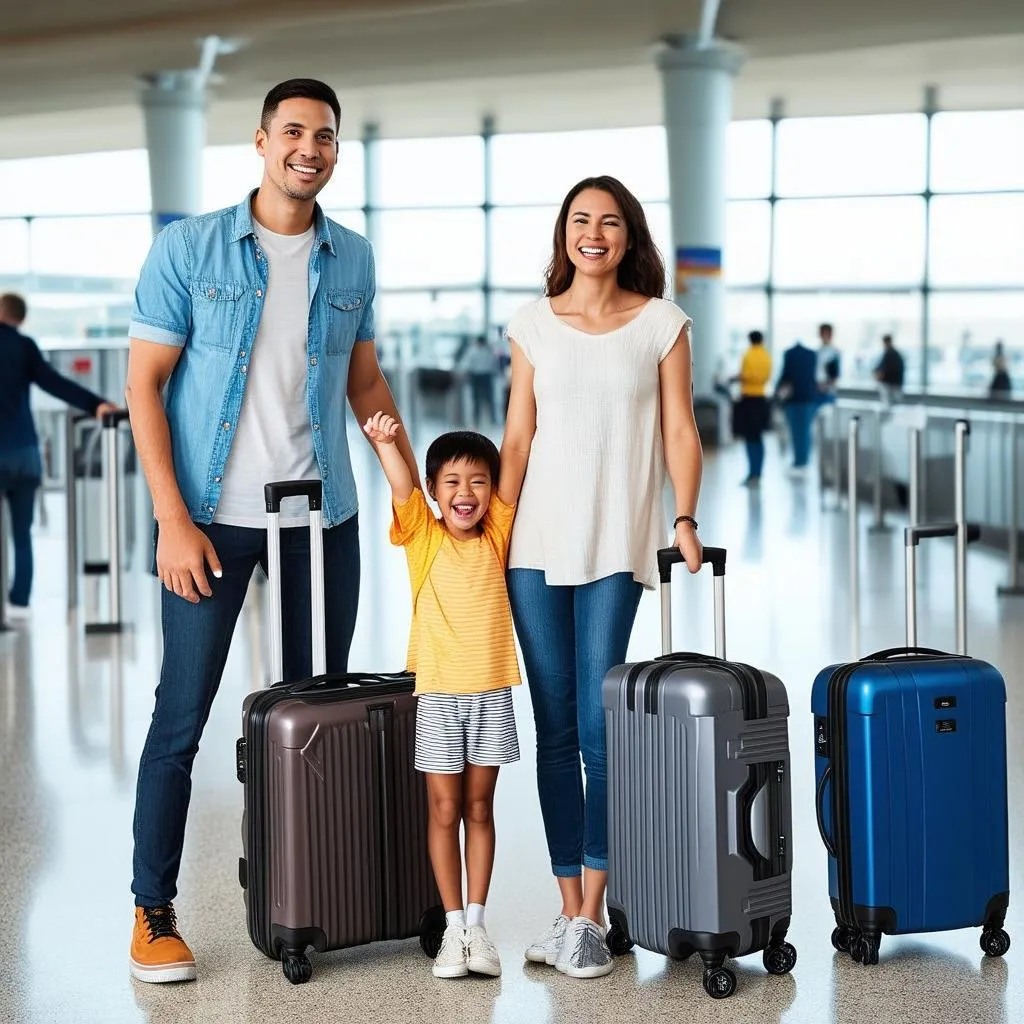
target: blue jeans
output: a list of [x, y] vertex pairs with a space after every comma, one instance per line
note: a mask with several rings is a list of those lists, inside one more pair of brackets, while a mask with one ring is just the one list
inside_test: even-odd
[[749, 469], [749, 476], [752, 478], [760, 478], [762, 472], [765, 453], [765, 445], [763, 440], [759, 438], [758, 440], [750, 440], [746, 441], [746, 448], [748, 457]]
[[[642, 590], [629, 573], [619, 573], [588, 584], [576, 586], [548, 586], [541, 570], [513, 569], [508, 572], [508, 588], [514, 623], [523, 653], [536, 725], [538, 790], [553, 873], [561, 878], [579, 876], [582, 866], [604, 872], [608, 867], [607, 780], [605, 725], [601, 690], [604, 677], [613, 666], [623, 663]], [[586, 777], [585, 792], [580, 767], [581, 754]]]
[[[37, 490], [40, 484], [42, 471], [40, 456], [37, 447], [21, 449], [0, 456], [0, 494], [6, 499], [10, 516], [10, 529], [14, 555], [14, 569], [8, 599], [12, 605], [24, 607], [29, 604], [33, 577], [33, 556], [31, 532]], [[2, 557], [8, 558], [5, 550]]]
[[785, 411], [790, 430], [793, 448], [794, 466], [798, 468], [808, 466], [810, 456], [812, 427], [817, 407], [817, 403], [791, 402], [786, 404]]
[[[137, 906], [160, 906], [175, 898], [191, 788], [191, 767], [223, 672], [233, 633], [255, 565], [266, 567], [266, 533], [262, 530], [213, 524], [200, 527], [210, 538], [223, 566], [222, 579], [207, 575], [214, 595], [194, 605], [164, 589], [162, 593], [163, 660], [152, 720], [139, 765], [134, 828], [134, 877], [132, 888]], [[325, 595], [327, 671], [346, 672], [357, 612], [360, 568], [357, 517], [324, 531]], [[284, 677], [293, 681], [311, 675], [309, 532], [305, 527], [281, 529]], [[216, 757], [231, 756], [220, 750]]]

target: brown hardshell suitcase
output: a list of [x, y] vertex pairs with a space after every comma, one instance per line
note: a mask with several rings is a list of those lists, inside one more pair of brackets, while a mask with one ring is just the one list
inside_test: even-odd
[[278, 682], [244, 700], [242, 735], [237, 744], [237, 776], [244, 786], [243, 849], [238, 875], [244, 891], [250, 938], [269, 957], [282, 960], [285, 977], [294, 984], [308, 980], [313, 972], [305, 950], [327, 951], [418, 935], [425, 953], [435, 956], [446, 924], [426, 848], [427, 808], [424, 779], [414, 770], [415, 704], [412, 674], [326, 674], [321, 481], [269, 483], [265, 490], [268, 519], [268, 566], [271, 662], [275, 680], [283, 677], [279, 513], [282, 498], [299, 495], [309, 498], [311, 539], [313, 676], [304, 681]]

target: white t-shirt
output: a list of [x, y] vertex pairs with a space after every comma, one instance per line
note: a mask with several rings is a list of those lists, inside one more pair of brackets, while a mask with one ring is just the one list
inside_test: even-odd
[[670, 531], [662, 501], [666, 476], [660, 418], [660, 366], [691, 319], [671, 301], [653, 298], [627, 325], [605, 334], [591, 335], [566, 324], [554, 314], [546, 297], [521, 308], [508, 323], [506, 335], [518, 344], [533, 367], [537, 423], [511, 541], [509, 567], [544, 570], [548, 585], [580, 585], [625, 571], [649, 589], [657, 584], [657, 550], [669, 543]]
[[[214, 518], [215, 523], [262, 529], [266, 524], [264, 485], [273, 480], [320, 479], [307, 404], [307, 331], [309, 315], [309, 265], [315, 234], [314, 226], [302, 235], [280, 235], [254, 223], [256, 237], [267, 261], [268, 278], [260, 324], [251, 351], [247, 371], [247, 383], [235, 437], [225, 469], [221, 495]], [[282, 502], [280, 526], [297, 526], [308, 522], [308, 505], [305, 498], [289, 498]]]

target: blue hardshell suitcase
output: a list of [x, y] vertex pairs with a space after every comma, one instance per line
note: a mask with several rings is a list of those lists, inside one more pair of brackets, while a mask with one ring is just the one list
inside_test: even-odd
[[989, 663], [966, 656], [966, 615], [958, 615], [958, 655], [916, 647], [915, 559], [918, 542], [926, 537], [957, 536], [957, 613], [965, 606], [965, 545], [980, 532], [961, 520], [957, 523], [907, 528], [907, 646], [877, 653], [858, 662], [828, 666], [818, 674], [812, 689], [818, 826], [829, 856], [829, 890], [836, 918], [833, 945], [863, 964], [877, 963], [881, 934], [905, 934], [982, 927], [981, 947], [988, 956], [1003, 956], [1010, 944], [1003, 927], [1009, 899], [1005, 687], [1001, 674]]

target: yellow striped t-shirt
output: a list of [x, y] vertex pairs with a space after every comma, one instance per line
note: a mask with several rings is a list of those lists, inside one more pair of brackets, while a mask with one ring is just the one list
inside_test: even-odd
[[417, 488], [405, 503], [394, 503], [390, 542], [405, 547], [413, 596], [413, 611], [407, 662], [408, 670], [416, 673], [416, 692], [467, 694], [489, 691], [521, 683], [505, 580], [508, 546], [516, 510], [492, 495], [479, 537], [457, 541], [428, 506], [423, 492]]

